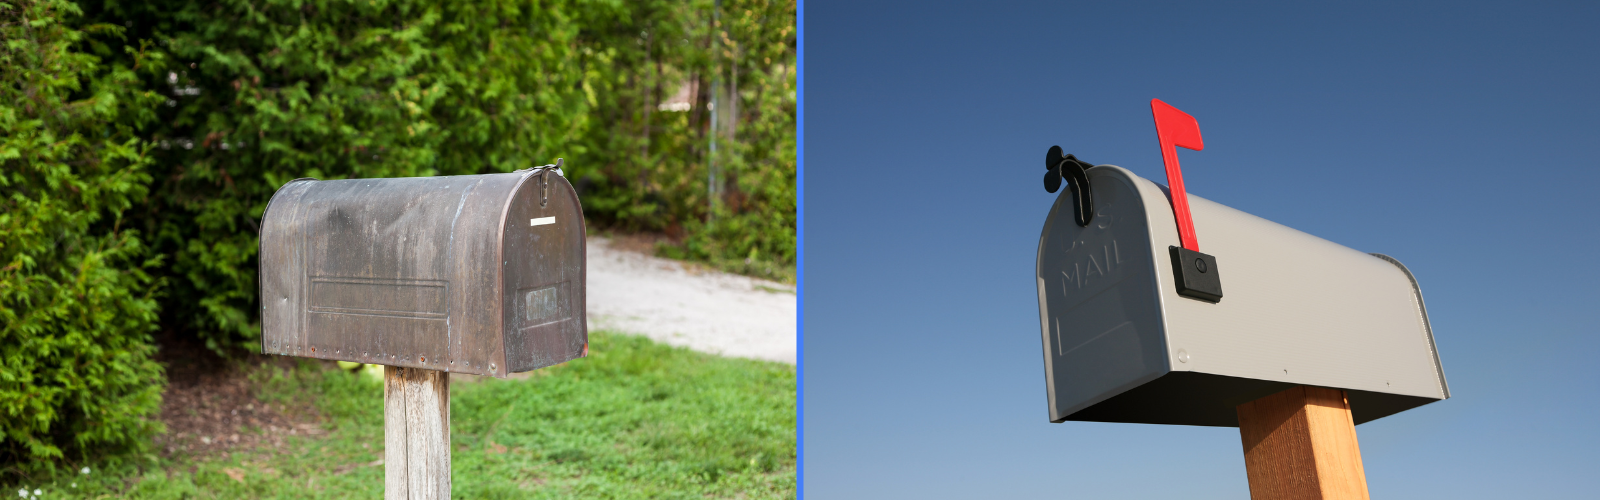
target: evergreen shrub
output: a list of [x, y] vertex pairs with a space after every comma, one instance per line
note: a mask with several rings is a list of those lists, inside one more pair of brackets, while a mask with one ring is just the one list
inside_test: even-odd
[[161, 96], [139, 88], [137, 75], [160, 65], [160, 57], [125, 43], [119, 26], [84, 23], [77, 5], [63, 0], [21, 0], [0, 5], [0, 146], [0, 462], [14, 472], [142, 450], [160, 424], [149, 417], [158, 410], [164, 379], [159, 365], [151, 359], [161, 282], [149, 272], [161, 265], [161, 257], [148, 251], [141, 235], [119, 214], [144, 200], [152, 161], [149, 143], [139, 138], [137, 127], [151, 119]]

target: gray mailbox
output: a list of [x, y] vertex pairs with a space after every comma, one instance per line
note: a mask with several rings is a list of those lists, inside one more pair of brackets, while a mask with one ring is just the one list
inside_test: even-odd
[[[1188, 198], [1195, 233], [1203, 235], [1211, 262], [1175, 257], [1181, 251], [1179, 229], [1167, 188], [1115, 166], [1103, 165], [1078, 171], [1087, 179], [1088, 190], [1063, 191], [1045, 222], [1037, 252], [1036, 273], [1050, 418], [1054, 423], [1068, 420], [1218, 426], [1238, 426], [1236, 406], [1301, 384], [1346, 390], [1356, 424], [1450, 397], [1419, 288], [1411, 273], [1395, 258], [1360, 252], [1190, 194]], [[1216, 294], [1184, 294], [1185, 271], [1173, 263], [1198, 266], [1222, 286]], [[1084, 198], [1093, 201], [1087, 208], [1074, 205]]]
[[281, 187], [269, 202], [260, 231], [262, 352], [501, 377], [567, 361], [587, 354], [585, 299], [585, 228], [579, 201], [570, 183], [551, 167], [511, 173], [446, 177], [293, 181]]

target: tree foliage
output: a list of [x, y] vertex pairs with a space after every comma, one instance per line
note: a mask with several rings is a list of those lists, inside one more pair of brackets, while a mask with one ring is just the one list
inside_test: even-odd
[[147, 271], [160, 266], [160, 256], [151, 257], [138, 231], [128, 227], [120, 214], [145, 198], [151, 163], [149, 144], [138, 137], [137, 127], [150, 119], [158, 94], [138, 89], [136, 72], [159, 63], [159, 58], [123, 44], [119, 26], [82, 23], [78, 7], [62, 0], [28, 0], [0, 4], [0, 105], [0, 463], [31, 462], [48, 465], [60, 460], [83, 460], [90, 453], [141, 449], [160, 424], [146, 418], [159, 408], [162, 372], [152, 358], [151, 332], [156, 328], [159, 281]]
[[723, 5], [720, 26], [722, 43], [712, 51], [735, 107], [729, 112], [726, 127], [721, 130], [723, 148], [717, 152], [716, 189], [711, 217], [693, 222], [685, 250], [688, 256], [716, 261], [753, 274], [774, 276], [795, 263], [797, 212], [797, 87], [795, 4], [752, 0], [731, 0]]
[[[573, 169], [584, 192], [585, 212], [604, 223], [628, 229], [657, 230], [684, 237], [684, 245], [666, 250], [677, 256], [708, 260], [743, 272], [775, 278], [792, 278], [796, 240], [796, 58], [795, 3], [782, 0], [675, 1], [641, 0], [616, 8], [591, 8], [582, 23], [587, 86], [593, 89], [595, 110], [590, 116], [605, 123], [588, 130], [589, 153]], [[685, 111], [662, 110], [669, 98], [687, 90], [691, 103]], [[722, 104], [722, 110], [711, 110], [713, 101]], [[712, 113], [719, 115], [714, 129]]]

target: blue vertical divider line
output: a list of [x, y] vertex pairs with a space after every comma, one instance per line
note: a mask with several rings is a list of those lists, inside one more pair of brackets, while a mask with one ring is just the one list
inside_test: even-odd
[[804, 254], [805, 228], [804, 166], [804, 31], [804, 0], [798, 0], [796, 13], [797, 43], [797, 196], [797, 317], [796, 341], [797, 419], [797, 454], [796, 458], [797, 474], [797, 498], [804, 498], [804, 359], [804, 303], [805, 291]]

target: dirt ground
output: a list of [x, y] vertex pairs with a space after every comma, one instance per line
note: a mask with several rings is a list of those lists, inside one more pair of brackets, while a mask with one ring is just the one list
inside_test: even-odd
[[319, 416], [314, 408], [288, 408], [264, 403], [257, 398], [256, 387], [246, 372], [248, 366], [267, 364], [286, 369], [293, 360], [276, 356], [255, 356], [239, 361], [225, 360], [195, 341], [168, 335], [161, 339], [157, 360], [167, 367], [168, 385], [163, 395], [160, 418], [167, 426], [167, 432], [154, 438], [157, 451], [164, 457], [179, 454], [201, 457], [214, 456], [235, 449], [282, 446], [284, 435], [315, 435], [323, 432], [318, 424]]

